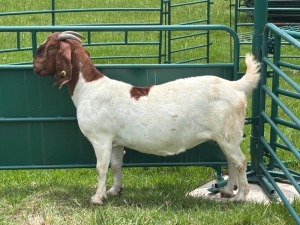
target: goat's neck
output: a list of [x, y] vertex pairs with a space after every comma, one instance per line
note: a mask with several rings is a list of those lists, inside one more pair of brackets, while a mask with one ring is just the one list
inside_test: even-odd
[[71, 95], [72, 97], [74, 92], [74, 91], [79, 79], [79, 75], [82, 74], [82, 76], [85, 82], [92, 82], [99, 79], [103, 77], [104, 75], [96, 69], [89, 57], [84, 57], [81, 56], [77, 57], [72, 57], [72, 66], [73, 64], [72, 73], [72, 78], [68, 83], [68, 88]]

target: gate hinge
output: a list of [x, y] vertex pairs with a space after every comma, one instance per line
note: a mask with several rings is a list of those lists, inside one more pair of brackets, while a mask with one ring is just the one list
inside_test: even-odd
[[246, 118], [245, 119], [245, 125], [253, 124], [257, 124], [259, 119], [259, 117], [248, 117]]

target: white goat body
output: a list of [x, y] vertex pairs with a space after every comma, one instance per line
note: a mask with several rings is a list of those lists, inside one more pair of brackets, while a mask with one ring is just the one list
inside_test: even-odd
[[[232, 132], [235, 138], [241, 139], [244, 120], [244, 113], [246, 105], [246, 96], [241, 90], [237, 90], [238, 83], [245, 82], [245, 79], [235, 82], [231, 82], [214, 76], [205, 76], [182, 79], [151, 87], [148, 96], [142, 96], [137, 100], [130, 96], [131, 85], [105, 77], [92, 82], [86, 83], [81, 74], [79, 80], [75, 88], [72, 98], [74, 103], [77, 108], [77, 116], [81, 131], [90, 139], [99, 140], [101, 136], [105, 136], [110, 139], [113, 145], [120, 145], [146, 153], [158, 155], [172, 155], [181, 152], [205, 141], [210, 140], [228, 139]], [[229, 119], [232, 119], [231, 126], [225, 126]], [[232, 128], [238, 129], [239, 133], [233, 133]]]
[[[242, 140], [247, 101], [247, 97], [259, 82], [259, 65], [252, 55], [246, 55], [247, 72], [239, 81], [230, 81], [214, 76], [202, 76], [176, 80], [168, 83], [141, 88], [134, 87], [126, 83], [110, 79], [94, 69], [87, 53], [77, 41], [69, 40], [75, 33], [61, 39], [59, 34], [55, 33], [39, 48], [34, 60], [35, 71], [42, 76], [54, 73], [58, 83], [62, 85], [67, 83], [74, 103], [77, 109], [78, 124], [82, 132], [93, 145], [97, 159], [98, 185], [97, 191], [90, 201], [96, 204], [102, 204], [107, 195], [117, 195], [122, 189], [122, 183], [121, 168], [124, 151], [124, 146], [146, 153], [158, 155], [170, 155], [177, 154], [208, 140], [212, 140], [218, 143], [228, 161], [229, 171], [229, 180], [221, 195], [232, 198], [234, 188], [238, 184], [239, 190], [234, 200], [245, 200], [249, 190], [246, 175], [246, 160], [239, 147]], [[62, 54], [62, 58], [67, 57], [66, 62], [73, 69], [63, 68], [61, 61], [57, 62], [46, 54], [49, 45], [59, 46], [59, 51], [55, 54]], [[106, 175], [110, 162], [114, 175], [114, 183], [110, 190], [106, 193]], [[61, 49], [66, 47], [70, 48], [69, 53]]]

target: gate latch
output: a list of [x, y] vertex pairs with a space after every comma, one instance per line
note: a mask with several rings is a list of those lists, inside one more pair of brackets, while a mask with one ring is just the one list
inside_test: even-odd
[[270, 54], [274, 54], [274, 44], [275, 46], [274, 42], [274, 38], [268, 38], [268, 46], [267, 47], [269, 55]]

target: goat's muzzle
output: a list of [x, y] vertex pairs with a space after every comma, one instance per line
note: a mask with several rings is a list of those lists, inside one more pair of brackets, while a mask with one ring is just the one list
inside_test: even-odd
[[48, 73], [50, 72], [47, 72], [44, 65], [44, 61], [37, 58], [36, 57], [33, 61], [33, 70], [36, 74], [40, 76], [43, 76], [52, 75]]

